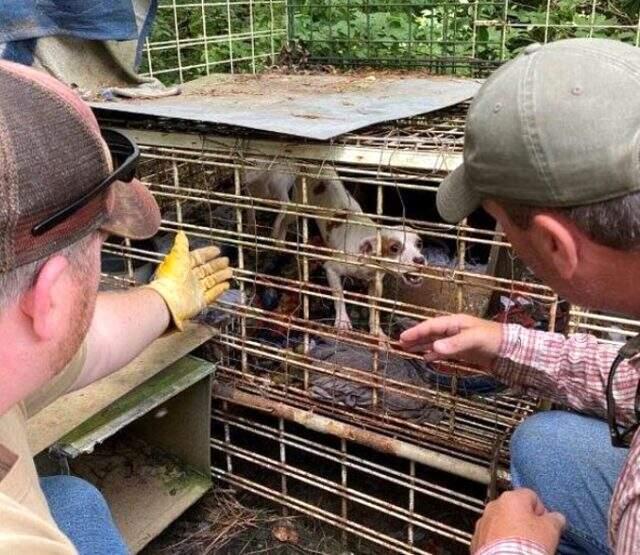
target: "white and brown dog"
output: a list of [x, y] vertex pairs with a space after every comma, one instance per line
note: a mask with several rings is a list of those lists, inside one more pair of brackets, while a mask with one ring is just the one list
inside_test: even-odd
[[[334, 170], [324, 168], [320, 176], [308, 180], [307, 187], [308, 204], [327, 209], [326, 216], [316, 219], [325, 245], [335, 251], [337, 260], [325, 261], [324, 266], [329, 284], [335, 297], [334, 301], [336, 310], [335, 327], [339, 329], [351, 329], [352, 325], [349, 317], [344, 299], [342, 280], [346, 277], [362, 280], [368, 284], [370, 295], [375, 295], [375, 278], [377, 268], [386, 273], [399, 274], [407, 285], [415, 287], [422, 285], [422, 278], [414, 272], [416, 266], [424, 266], [426, 261], [422, 253], [422, 240], [414, 230], [406, 226], [380, 227], [381, 250], [379, 259], [373, 260], [366, 266], [367, 258], [375, 256], [377, 248], [376, 224], [363, 211], [360, 205], [347, 190]], [[294, 202], [301, 203], [301, 188], [299, 184], [294, 188]], [[283, 227], [285, 234], [290, 220], [284, 218]], [[370, 331], [374, 333], [372, 320], [370, 317]]]
[[[376, 267], [386, 273], [399, 274], [408, 286], [419, 287], [423, 279], [411, 269], [425, 264], [425, 258], [422, 253], [422, 241], [414, 230], [405, 226], [384, 227], [380, 229], [381, 241], [380, 258], [367, 265], [363, 264], [367, 258], [375, 256], [377, 243], [376, 225], [363, 211], [360, 205], [347, 190], [336, 172], [330, 168], [323, 168], [318, 176], [307, 179], [307, 200], [309, 205], [327, 209], [326, 216], [315, 218], [326, 246], [335, 251], [337, 260], [325, 261], [324, 266], [329, 284], [335, 297], [335, 327], [339, 329], [353, 329], [346, 307], [342, 282], [346, 277], [362, 280], [368, 284], [371, 296], [375, 294]], [[283, 161], [259, 168], [244, 171], [243, 184], [253, 197], [281, 202], [283, 209], [276, 217], [271, 235], [273, 239], [284, 240], [289, 226], [295, 221], [296, 215], [284, 212], [285, 205], [290, 202], [290, 194], [293, 188], [293, 201], [297, 204], [302, 204], [302, 185], [297, 175], [297, 167], [293, 162]], [[255, 215], [252, 209], [248, 211], [249, 224], [255, 226]], [[370, 331], [373, 332], [373, 321], [370, 317]]]
[[[252, 197], [267, 200], [278, 201], [282, 204], [274, 222], [271, 237], [282, 240], [286, 237], [287, 229], [286, 225], [292, 221], [286, 218], [285, 205], [290, 202], [290, 192], [296, 182], [298, 167], [293, 162], [285, 161], [279, 161], [252, 169], [245, 169], [241, 176], [242, 185]], [[257, 233], [255, 211], [252, 207], [246, 210], [249, 229], [253, 233]]]

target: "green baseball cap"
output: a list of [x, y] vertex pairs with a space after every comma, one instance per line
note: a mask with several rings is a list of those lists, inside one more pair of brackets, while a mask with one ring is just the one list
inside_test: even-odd
[[568, 39], [544, 45], [530, 44], [521, 55], [500, 67], [482, 86], [472, 103], [467, 118], [463, 162], [440, 185], [437, 195], [437, 208], [443, 219], [452, 223], [459, 222], [480, 206], [484, 199], [496, 198], [533, 206], [553, 208], [585, 205], [615, 198], [640, 190], [640, 49], [617, 41], [602, 39]]

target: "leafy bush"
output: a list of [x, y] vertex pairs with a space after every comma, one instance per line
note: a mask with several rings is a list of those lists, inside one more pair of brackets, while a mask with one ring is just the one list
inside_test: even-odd
[[228, 6], [222, 3], [207, 2], [204, 10], [193, 2], [183, 6], [179, 3], [174, 13], [172, 2], [161, 2], [149, 39], [150, 55], [143, 56], [141, 72], [151, 71], [166, 84], [190, 80], [207, 74], [207, 66], [211, 72], [242, 72], [259, 70], [266, 64], [271, 63], [273, 54], [278, 52], [285, 40], [285, 7], [283, 2], [271, 2], [267, 0], [258, 0], [251, 3], [231, 2]]
[[[184, 80], [206, 73], [204, 66], [207, 59], [213, 71], [231, 71], [240, 71], [253, 70], [252, 58], [257, 60], [256, 70], [270, 62], [271, 54], [277, 53], [287, 38], [283, 32], [286, 19], [289, 25], [289, 39], [300, 41], [316, 61], [340, 65], [366, 64], [389, 67], [426, 66], [443, 72], [472, 73], [493, 68], [498, 63], [515, 55], [528, 44], [572, 37], [608, 37], [632, 43], [637, 40], [640, 0], [598, 0], [593, 11], [593, 0], [551, 0], [547, 11], [547, 0], [521, 0], [513, 2], [478, 0], [432, 0], [417, 2], [402, 0], [288, 0], [288, 4], [257, 0], [250, 5], [236, 2], [225, 5], [212, 4], [206, 7], [204, 22], [201, 7], [179, 7], [177, 14], [178, 37], [196, 39], [193, 45], [181, 46], [181, 66], [201, 66], [183, 71]], [[153, 50], [152, 60], [154, 72], [178, 67], [174, 13], [172, 9], [160, 8], [151, 39], [152, 43], [166, 44], [166, 48]], [[166, 81], [177, 81], [176, 71], [164, 74]], [[203, 39], [205, 26], [209, 39], [205, 49]]]
[[292, 35], [306, 44], [314, 57], [337, 63], [380, 63], [387, 66], [426, 65], [448, 71], [465, 71], [465, 67], [489, 65], [512, 57], [528, 44], [572, 37], [609, 37], [635, 43], [637, 30], [639, 2], [635, 0], [626, 3], [600, 2], [594, 12], [592, 0], [552, 0], [547, 11], [547, 0], [534, 0], [509, 3], [465, 0], [410, 3], [386, 0], [355, 2], [340, 0], [302, 0], [289, 6], [294, 12]]

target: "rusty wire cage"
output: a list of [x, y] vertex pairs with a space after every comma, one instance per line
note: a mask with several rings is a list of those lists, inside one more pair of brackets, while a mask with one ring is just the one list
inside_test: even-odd
[[[101, 123], [127, 131], [141, 146], [140, 178], [151, 188], [163, 211], [161, 235], [149, 243], [106, 243], [103, 262], [104, 280], [114, 287], [146, 282], [178, 229], [186, 231], [193, 245], [219, 244], [235, 265], [236, 300], [218, 303], [228, 320], [200, 353], [217, 363], [211, 445], [215, 478], [337, 527], [344, 533], [345, 545], [360, 553], [461, 553], [467, 550], [473, 526], [487, 498], [508, 483], [509, 440], [516, 425], [539, 407], [537, 401], [500, 386], [469, 364], [427, 365], [417, 356], [398, 351], [397, 332], [410, 322], [459, 311], [548, 330], [595, 333], [602, 341], [621, 342], [640, 328], [637, 322], [614, 315], [598, 314], [572, 307], [536, 281], [513, 254], [502, 233], [488, 216], [478, 213], [456, 226], [443, 223], [436, 214], [434, 199], [440, 180], [461, 163], [467, 103], [426, 115], [373, 126], [327, 142], [298, 140], [234, 128], [148, 118], [102, 117]], [[512, 3], [442, 3], [404, 10], [401, 17], [420, 17], [433, 29], [421, 45], [411, 23], [408, 37], [389, 44], [370, 42], [373, 31], [357, 36], [350, 27], [321, 26], [314, 20], [322, 10], [362, 11], [365, 19], [393, 8], [394, 3], [345, 4], [273, 0], [209, 1], [168, 0], [160, 2], [159, 23], [147, 44], [144, 71], [167, 82], [183, 82], [212, 72], [257, 72], [271, 64], [285, 41], [305, 40], [312, 58], [328, 63], [374, 63], [391, 54], [394, 60], [410, 51], [409, 61], [420, 59], [444, 71], [487, 70], [533, 39], [547, 41], [567, 35], [609, 35], [638, 45], [639, 19], [612, 4], [572, 2], [578, 7], [577, 18], [559, 19], [557, 1], [537, 3], [541, 19], [518, 21]], [[353, 325], [352, 331], [335, 328], [335, 293], [328, 282], [324, 265], [343, 258], [342, 251], [321, 241], [318, 223], [347, 222], [356, 214], [337, 213], [308, 201], [318, 180], [329, 169], [359, 204], [375, 242], [374, 252], [348, 263], [366, 270], [372, 278], [368, 289], [356, 280], [346, 284], [344, 296]], [[427, 265], [395, 264], [383, 256], [384, 231], [398, 227], [415, 230], [424, 244]], [[275, 170], [293, 175], [296, 194], [289, 200], [271, 200], [254, 195], [247, 186], [249, 172]], [[285, 238], [273, 236], [274, 221], [284, 213], [292, 220]], [[343, 363], [334, 355], [342, 351], [367, 364]], [[400, 274], [420, 274], [420, 286], [408, 286]]]
[[[110, 127], [122, 127], [140, 143], [144, 157], [139, 172], [163, 208], [162, 233], [168, 236], [183, 228], [195, 244], [220, 244], [237, 267], [236, 280], [242, 302], [220, 304], [231, 319], [203, 353], [218, 362], [214, 395], [213, 476], [336, 526], [383, 552], [428, 553], [442, 548], [463, 552], [487, 494], [508, 483], [508, 444], [513, 428], [537, 407], [535, 401], [498, 386], [472, 366], [424, 366], [419, 356], [400, 352], [395, 345], [398, 332], [406, 323], [460, 310], [486, 317], [505, 318], [505, 303], [517, 298], [535, 308], [538, 324], [555, 330], [567, 326], [568, 309], [550, 290], [532, 280], [513, 257], [503, 236], [488, 217], [473, 218], [458, 227], [443, 223], [435, 214], [434, 195], [441, 177], [460, 163], [466, 103], [431, 115], [373, 127], [329, 142], [304, 143], [280, 138], [241, 135], [212, 127], [207, 132], [168, 131], [161, 122], [104, 120]], [[333, 294], [322, 265], [341, 256], [341, 250], [324, 245], [318, 233], [318, 221], [330, 222], [344, 216], [307, 202], [311, 186], [330, 167], [361, 205], [378, 245], [374, 253], [351, 263], [369, 268], [374, 277], [372, 289], [363, 289], [356, 280], [344, 289], [354, 330], [345, 331], [334, 328]], [[147, 280], [162, 251], [157, 244], [106, 244], [104, 256], [127, 261], [109, 273], [109, 281], [130, 284]], [[427, 266], [389, 265], [380, 250], [385, 230], [396, 227], [416, 229], [426, 248]], [[253, 197], [246, 186], [247, 172], [278, 167], [295, 174], [299, 199], [289, 202]], [[284, 241], [272, 237], [273, 222], [282, 211], [294, 219]], [[335, 363], [324, 354], [343, 350], [355, 357], [366, 353], [368, 365]], [[423, 277], [419, 288], [407, 286], [399, 274], [408, 270]], [[430, 260], [429, 249], [448, 255]], [[380, 329], [390, 336], [390, 343], [379, 338]]]

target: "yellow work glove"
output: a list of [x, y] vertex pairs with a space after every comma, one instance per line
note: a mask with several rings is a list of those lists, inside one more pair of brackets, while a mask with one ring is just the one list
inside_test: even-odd
[[184, 327], [184, 322], [198, 314], [204, 307], [213, 302], [224, 292], [229, 288], [228, 280], [232, 278], [232, 270], [229, 266], [229, 259], [225, 257], [219, 257], [221, 251], [216, 247], [206, 247], [189, 252], [189, 246], [187, 236], [181, 230], [176, 237], [172, 248], [156, 271], [154, 280], [146, 286], [160, 294], [166, 303], [176, 327], [182, 331]]

